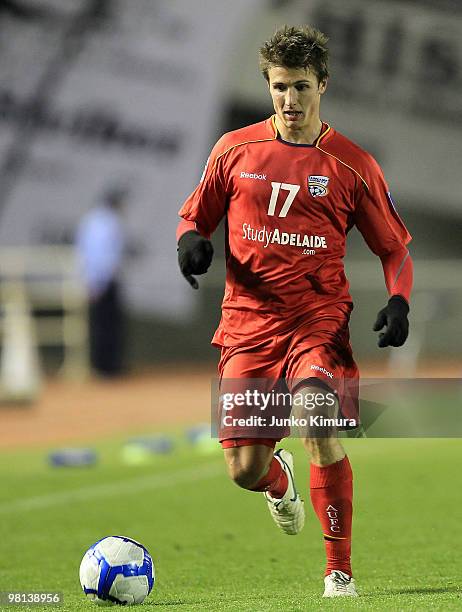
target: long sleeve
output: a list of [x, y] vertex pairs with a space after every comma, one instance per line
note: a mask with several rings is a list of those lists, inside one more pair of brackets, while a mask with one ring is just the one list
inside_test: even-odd
[[[187, 221], [195, 223], [195, 227], [189, 226], [189, 229], [195, 229], [202, 235], [209, 238], [216, 228], [225, 213], [228, 199], [225, 179], [222, 164], [222, 153], [225, 148], [223, 144], [223, 136], [214, 147], [208, 159], [202, 176], [198, 185], [191, 195], [186, 200], [179, 212], [179, 216]], [[180, 223], [178, 230], [181, 232], [188, 231], [184, 225]]]
[[176, 232], [176, 238], [177, 242], [179, 241], [182, 235], [189, 231], [198, 231], [197, 226], [195, 222], [186, 220], [182, 218], [178, 224]]
[[386, 286], [390, 297], [394, 295], [400, 295], [409, 303], [412, 289], [413, 279], [413, 263], [409, 251], [405, 247], [398, 249], [380, 257], [382, 264]]
[[409, 302], [412, 287], [413, 275], [413, 267], [412, 260], [406, 245], [411, 241], [411, 236], [397, 212], [387, 184], [380, 168], [374, 159], [370, 156], [368, 167], [367, 181], [368, 188], [361, 184], [359, 187], [354, 216], [355, 223], [372, 252], [380, 257], [384, 273], [385, 282], [389, 295], [401, 295]]

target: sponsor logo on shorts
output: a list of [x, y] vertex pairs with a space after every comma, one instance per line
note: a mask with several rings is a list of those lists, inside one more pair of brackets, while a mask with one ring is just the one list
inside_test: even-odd
[[308, 178], [308, 187], [310, 194], [314, 197], [324, 197], [329, 193], [328, 189], [329, 177], [321, 175], [310, 175]]
[[326, 375], [330, 378], [333, 379], [333, 373], [330, 372], [323, 367], [321, 366], [316, 365], [312, 365], [310, 366], [311, 370], [315, 370], [321, 372]]

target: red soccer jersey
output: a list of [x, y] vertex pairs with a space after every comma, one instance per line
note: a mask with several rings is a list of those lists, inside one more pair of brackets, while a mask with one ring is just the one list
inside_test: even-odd
[[184, 219], [194, 222], [199, 232], [209, 238], [222, 218], [226, 216], [226, 284], [221, 321], [212, 343], [223, 346], [251, 346], [297, 325], [304, 316], [333, 303], [352, 303], [343, 263], [347, 232], [356, 224], [372, 251], [381, 257], [402, 248], [412, 239], [394, 208], [382, 171], [371, 155], [326, 124], [313, 145], [298, 145], [282, 141], [278, 136], [273, 117], [265, 121], [225, 134], [213, 148], [199, 185], [186, 201], [178, 214]]

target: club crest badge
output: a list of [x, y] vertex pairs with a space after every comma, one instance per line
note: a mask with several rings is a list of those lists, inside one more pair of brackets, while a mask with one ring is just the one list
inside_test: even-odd
[[329, 191], [328, 190], [329, 177], [320, 175], [312, 175], [308, 177], [308, 187], [310, 194], [314, 197], [323, 197], [327, 195]]

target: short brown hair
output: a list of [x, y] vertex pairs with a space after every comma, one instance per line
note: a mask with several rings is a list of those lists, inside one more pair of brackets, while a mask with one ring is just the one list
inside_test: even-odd
[[319, 82], [324, 81], [329, 75], [328, 64], [329, 54], [327, 46], [328, 37], [318, 30], [310, 26], [289, 26], [285, 25], [276, 31], [272, 38], [265, 42], [260, 49], [259, 58], [260, 70], [267, 81], [269, 80], [268, 71], [271, 66], [279, 66], [287, 68], [311, 68], [316, 74]]

